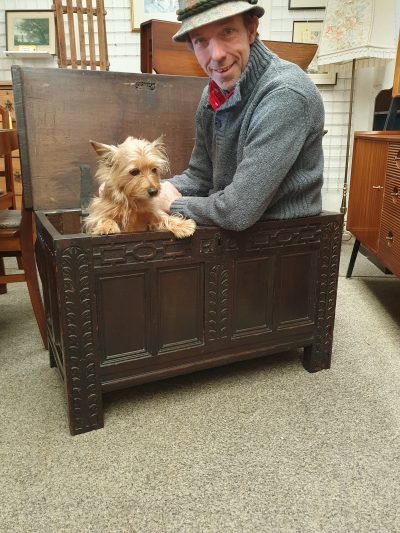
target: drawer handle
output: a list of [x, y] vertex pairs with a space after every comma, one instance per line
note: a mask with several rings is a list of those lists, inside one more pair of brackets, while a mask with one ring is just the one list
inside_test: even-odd
[[390, 245], [393, 243], [394, 239], [393, 233], [390, 231], [389, 231], [386, 237], [387, 244]]
[[399, 165], [400, 157], [400, 152], [398, 152], [396, 156], [394, 157], [395, 165], [398, 167], [396, 168], [400, 168], [400, 163]]
[[378, 185], [374, 186], [373, 184], [372, 189], [376, 189], [378, 190], [383, 189], [383, 186]]

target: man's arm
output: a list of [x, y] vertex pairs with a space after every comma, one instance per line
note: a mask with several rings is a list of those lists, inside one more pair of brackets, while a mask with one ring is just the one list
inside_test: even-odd
[[[209, 134], [208, 129], [203, 127], [202, 120], [202, 115], [205, 107], [208, 101], [208, 91], [206, 87], [201, 99], [197, 110], [195, 122], [195, 142], [188, 168], [181, 175], [177, 175], [166, 181], [173, 185], [183, 196], [207, 196], [212, 186], [212, 162], [209, 155], [207, 147], [207, 143], [204, 136]], [[172, 188], [168, 186], [168, 190], [171, 192]]]
[[[259, 103], [256, 115], [249, 128], [241, 160], [231, 183], [224, 189], [206, 197], [190, 198], [183, 193], [183, 197], [173, 201], [170, 207], [171, 213], [180, 213], [202, 224], [215, 224], [227, 229], [242, 230], [252, 225], [259, 220], [274, 199], [279, 189], [285, 189], [288, 175], [304, 147], [307, 137], [312, 133], [316, 137], [316, 145], [320, 142], [317, 138], [322, 138], [323, 122], [323, 108], [321, 112], [321, 118], [318, 124], [309, 124], [314, 121], [310, 116], [309, 106], [304, 96], [290, 89], [284, 88], [275, 91]], [[314, 174], [305, 172], [296, 176], [300, 188], [320, 188], [322, 177], [322, 168], [316, 168]], [[289, 188], [296, 189], [297, 183], [291, 183]], [[316, 159], [322, 160], [322, 152]]]

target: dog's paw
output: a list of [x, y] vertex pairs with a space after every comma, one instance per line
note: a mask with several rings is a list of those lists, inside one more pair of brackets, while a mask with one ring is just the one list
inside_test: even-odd
[[196, 229], [196, 224], [194, 220], [190, 219], [181, 219], [179, 223], [179, 224], [174, 225], [172, 231], [175, 237], [179, 238], [183, 238], [188, 237], [193, 235]]
[[108, 220], [104, 222], [99, 224], [93, 229], [92, 233], [95, 234], [104, 235], [109, 234], [120, 233], [121, 231], [118, 225], [115, 221], [111, 220]]

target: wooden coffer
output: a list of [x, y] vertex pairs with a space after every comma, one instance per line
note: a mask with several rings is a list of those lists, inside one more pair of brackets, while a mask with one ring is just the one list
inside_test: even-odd
[[243, 232], [226, 231], [216, 227], [199, 226], [193, 237], [177, 241], [169, 232], [142, 232], [103, 236], [91, 236], [81, 233], [80, 192], [80, 166], [88, 165], [94, 175], [96, 163], [89, 139], [115, 144], [124, 140], [127, 135], [142, 136], [151, 140], [163, 133], [172, 164], [172, 174], [182, 171], [187, 165], [194, 141], [194, 120], [198, 99], [207, 80], [187, 77], [14, 67], [13, 76], [26, 204], [35, 210], [38, 230], [37, 259], [43, 286], [49, 341], [50, 363], [58, 368], [65, 383], [71, 434], [86, 432], [103, 426], [102, 392], [296, 348], [304, 348], [303, 366], [311, 372], [330, 367], [341, 237], [342, 215], [325, 213], [319, 216], [294, 220], [261, 222]]

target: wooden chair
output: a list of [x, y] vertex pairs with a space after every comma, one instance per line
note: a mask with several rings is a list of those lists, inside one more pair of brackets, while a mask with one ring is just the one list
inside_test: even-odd
[[[0, 177], [5, 177], [4, 190], [2, 185], [0, 188], [0, 209], [15, 209], [16, 207], [14, 184], [14, 180], [10, 177], [13, 176], [12, 157], [11, 152], [0, 156], [3, 161], [2, 170], [0, 170]], [[0, 105], [0, 109], [1, 129], [8, 129], [10, 124], [10, 115], [8, 109]]]
[[[83, 0], [65, 0], [64, 5], [62, 0], [53, 0], [52, 10], [54, 10], [58, 60], [59, 68], [66, 68], [70, 67], [74, 69], [108, 70], [109, 66], [106, 34], [104, 0], [86, 0], [86, 7], [83, 7]], [[65, 29], [66, 21], [68, 29], [67, 38]]]
[[[199, 65], [193, 53], [188, 47], [187, 43], [179, 43], [172, 41], [172, 37], [180, 27], [180, 23], [156, 20], [150, 20], [141, 24], [140, 28], [141, 42], [141, 72], [175, 75], [202, 76], [207, 76]], [[307, 69], [317, 51], [317, 44], [309, 44], [263, 40], [264, 45], [281, 58], [298, 64], [303, 70]]]
[[[22, 211], [11, 209], [0, 209], [0, 294], [7, 292], [7, 283], [26, 281], [33, 309], [44, 345], [47, 349], [47, 338], [45, 320], [42, 300], [38, 282], [35, 259], [34, 246], [33, 214], [22, 206]], [[0, 132], [0, 155], [9, 156], [13, 150], [18, 148], [17, 130], [3, 129]], [[5, 273], [4, 257], [16, 257], [20, 268], [22, 267], [24, 273], [12, 274]], [[12, 174], [5, 179], [13, 180]]]

